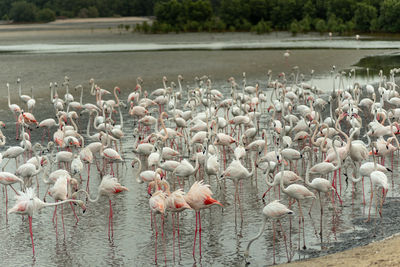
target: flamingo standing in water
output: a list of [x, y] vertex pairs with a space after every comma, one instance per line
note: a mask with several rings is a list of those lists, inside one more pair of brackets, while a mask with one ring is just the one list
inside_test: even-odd
[[107, 176], [104, 176], [98, 188], [98, 194], [96, 198], [95, 199], [91, 199], [88, 192], [82, 189], [76, 192], [72, 195], [72, 198], [76, 198], [77, 193], [82, 192], [84, 192], [88, 198], [89, 202], [97, 202], [100, 198], [101, 194], [102, 195], [108, 196], [109, 200], [109, 205], [110, 209], [109, 212], [108, 235], [110, 241], [113, 236], [113, 211], [111, 202], [111, 198], [114, 194], [115, 195], [124, 191], [128, 191], [130, 190], [126, 187], [121, 185], [116, 178], [110, 175], [105, 175]]
[[11, 111], [15, 117], [16, 121], [16, 140], [18, 140], [18, 136], [19, 136], [18, 132], [19, 128], [18, 119], [18, 115], [21, 111], [21, 108], [16, 104], [11, 104], [10, 97], [10, 86], [8, 82], [6, 85], [7, 86], [8, 94], [8, 105]]
[[[154, 226], [156, 234], [155, 239], [155, 262], [157, 262], [157, 245], [158, 233], [156, 221], [156, 215], [160, 213], [162, 220], [161, 229], [162, 227], [162, 238], [164, 242], [164, 247], [165, 245], [164, 232], [164, 215], [167, 207], [166, 202], [167, 197], [166, 193], [161, 190], [159, 190], [160, 183], [160, 179], [158, 178], [151, 182], [148, 189], [150, 193], [152, 187], [155, 187], [155, 191], [151, 196], [149, 200], [149, 204], [152, 216], [152, 219], [154, 216]], [[166, 262], [165, 246], [164, 249], [164, 256]]]
[[[252, 243], [261, 236], [265, 228], [267, 220], [269, 219], [274, 220], [278, 220], [278, 221], [288, 215], [292, 215], [294, 212], [286, 207], [285, 205], [280, 203], [279, 200], [275, 200], [265, 206], [262, 211], [263, 219], [263, 223], [257, 235], [249, 241], [246, 250], [244, 254], [246, 259], [247, 258], [249, 257], [249, 250]], [[274, 258], [274, 263], [272, 264], [275, 264], [275, 225], [273, 221], [273, 236]]]
[[186, 201], [189, 205], [196, 213], [196, 222], [195, 235], [193, 247], [193, 258], [195, 255], [195, 248], [196, 242], [197, 232], [199, 232], [199, 252], [201, 257], [201, 223], [200, 210], [208, 208], [214, 205], [218, 205], [223, 206], [220, 202], [212, 198], [212, 193], [210, 189], [210, 185], [202, 183], [204, 181], [196, 181], [191, 187], [185, 197]]
[[6, 208], [6, 219], [8, 222], [8, 216], [7, 212], [8, 206], [8, 199], [7, 186], [9, 186], [13, 189], [16, 194], [18, 194], [17, 192], [11, 184], [20, 183], [22, 189], [24, 187], [24, 183], [22, 179], [13, 174], [9, 172], [0, 172], [0, 184], [3, 184], [5, 188], [6, 196], [6, 204], [5, 202]]
[[284, 169], [284, 165], [282, 161], [281, 164], [281, 169], [282, 169], [281, 173], [280, 186], [283, 192], [284, 193], [288, 195], [289, 197], [294, 199], [298, 202], [299, 210], [299, 249], [300, 247], [300, 237], [301, 230], [300, 228], [302, 222], [303, 226], [303, 249], [306, 249], [305, 241], [304, 222], [304, 217], [303, 215], [300, 201], [306, 199], [311, 198], [315, 199], [317, 197], [311, 191], [304, 186], [302, 185], [296, 184], [292, 184], [285, 188], [284, 183], [284, 178], [283, 180], [285, 170]]
[[33, 255], [35, 255], [35, 251], [33, 239], [32, 224], [32, 218], [33, 214], [39, 211], [45, 207], [61, 205], [65, 203], [72, 202], [77, 203], [83, 210], [84, 213], [86, 209], [83, 200], [68, 199], [60, 202], [54, 203], [46, 203], [41, 200], [37, 197], [33, 188], [27, 188], [25, 193], [20, 191], [15, 197], [16, 199], [16, 204], [8, 212], [9, 214], [14, 213], [22, 215], [28, 215], [29, 223], [29, 229], [32, 243], [32, 247]]

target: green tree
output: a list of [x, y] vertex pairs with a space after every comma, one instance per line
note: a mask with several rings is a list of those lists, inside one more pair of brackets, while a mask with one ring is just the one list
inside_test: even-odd
[[297, 20], [294, 20], [290, 25], [290, 32], [294, 35], [301, 31], [302, 31], [302, 30]]
[[263, 20], [269, 20], [270, 18], [271, 1], [263, 0], [249, 0], [249, 6], [250, 10], [249, 19], [251, 23], [256, 24], [260, 21]]
[[210, 2], [206, 0], [200, 0], [196, 1], [188, 0], [184, 0], [182, 4], [183, 4], [183, 8], [182, 12], [185, 13], [181, 15], [185, 21], [195, 21], [201, 23], [202, 23], [212, 18], [213, 12], [212, 7]]
[[379, 23], [384, 31], [393, 32], [398, 32], [400, 29], [400, 1], [396, 0], [384, 0], [381, 6], [380, 10]]
[[289, 29], [289, 27], [292, 21], [301, 17], [302, 12], [298, 12], [299, 10], [295, 0], [276, 0], [276, 2], [271, 12], [271, 20], [273, 24], [274, 28], [284, 30]]
[[327, 2], [327, 10], [328, 14], [333, 14], [338, 18], [342, 19], [344, 21], [348, 21], [352, 19], [354, 15], [355, 5], [356, 7], [356, 1], [354, 0], [330, 0], [325, 2]]
[[236, 21], [245, 18], [247, 19], [247, 15], [249, 14], [250, 7], [245, 1], [237, 0], [222, 0], [221, 5], [220, 12], [222, 20], [229, 26], [235, 25]]
[[87, 10], [88, 10], [87, 14], [89, 18], [94, 18], [99, 17], [99, 13], [98, 9], [94, 6], [89, 6]]
[[34, 4], [24, 1], [13, 2], [10, 12], [10, 18], [15, 22], [34, 22], [36, 19], [36, 11], [37, 7]]
[[37, 21], [42, 22], [50, 22], [55, 20], [56, 18], [55, 12], [52, 10], [48, 8], [46, 8], [39, 10], [37, 13]]
[[326, 22], [322, 19], [317, 19], [315, 22], [315, 30], [321, 33], [326, 32], [327, 28]]
[[377, 18], [377, 12], [376, 8], [372, 6], [365, 3], [358, 3], [354, 14], [354, 20], [356, 29], [365, 32], [369, 31], [371, 28], [371, 24], [373, 20]]
[[170, 0], [166, 2], [160, 2], [156, 3], [155, 7], [154, 12], [157, 18], [160, 22], [164, 22], [172, 25], [176, 25], [181, 23], [182, 22], [183, 7], [182, 3], [181, 3], [176, 0]]

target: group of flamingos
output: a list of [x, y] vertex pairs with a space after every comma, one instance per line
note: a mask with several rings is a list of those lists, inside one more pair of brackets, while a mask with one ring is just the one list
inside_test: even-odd
[[[396, 136], [399, 132], [400, 99], [394, 77], [400, 70], [392, 69], [388, 78], [379, 72], [379, 82], [374, 86], [357, 84], [355, 69], [348, 73], [332, 71], [333, 89], [320, 90], [307, 82], [296, 66], [290, 75], [280, 74], [275, 77], [269, 70], [266, 84], [247, 85], [245, 72], [239, 83], [232, 77], [228, 79], [229, 88], [225, 94], [215, 88], [210, 78], [206, 75], [183, 87], [183, 77], [179, 75], [176, 83], [163, 78], [163, 87], [147, 93], [143, 88], [143, 80], [138, 77], [136, 86], [125, 101], [119, 100], [120, 88], [114, 87], [114, 99], [110, 99], [111, 92], [101, 88], [91, 78], [88, 86], [76, 85], [71, 91], [69, 78], [65, 76], [63, 84], [50, 83], [51, 103], [54, 107], [55, 119], [51, 118], [38, 122], [34, 116], [36, 102], [33, 95], [22, 95], [22, 83], [19, 78], [16, 85], [7, 84], [9, 107], [16, 120], [16, 138], [21, 145], [8, 147], [2, 154], [3, 161], [7, 159], [0, 174], [0, 183], [5, 186], [6, 208], [8, 204], [7, 185], [15, 192], [15, 205], [5, 213], [28, 215], [33, 254], [35, 254], [32, 230], [32, 216], [42, 208], [55, 206], [53, 222], [57, 226], [57, 206], [61, 206], [61, 213], [64, 230], [63, 203], [69, 203], [78, 223], [78, 217], [73, 204], [85, 211], [88, 202], [98, 201], [102, 195], [109, 198], [108, 238], [113, 239], [113, 221], [112, 196], [129, 189], [120, 184], [119, 166], [126, 169], [124, 150], [135, 153], [132, 162], [133, 174], [138, 183], [145, 184], [144, 195], [148, 193], [152, 225], [155, 236], [155, 261], [157, 261], [157, 249], [158, 227], [162, 229], [165, 255], [164, 216], [170, 212], [172, 219], [175, 257], [175, 227], [176, 223], [179, 244], [179, 214], [186, 210], [194, 210], [196, 214], [193, 253], [195, 258], [197, 234], [199, 241], [199, 253], [201, 257], [201, 210], [215, 205], [224, 208], [225, 202], [214, 199], [211, 189], [220, 197], [226, 198], [227, 178], [234, 184], [235, 222], [238, 205], [240, 212], [240, 221], [244, 221], [240, 194], [244, 182], [261, 189], [267, 189], [262, 198], [269, 194], [269, 202], [262, 211], [264, 220], [260, 231], [248, 244], [244, 254], [247, 261], [251, 243], [261, 236], [269, 219], [273, 222], [274, 258], [275, 264], [275, 225], [278, 221], [286, 245], [286, 236], [280, 220], [293, 213], [292, 206], [297, 201], [299, 225], [298, 233], [300, 250], [301, 231], [303, 236], [303, 248], [306, 248], [302, 205], [304, 200], [312, 199], [311, 207], [320, 206], [320, 238], [323, 243], [324, 198], [328, 198], [335, 213], [342, 202], [342, 179], [351, 179], [354, 187], [360, 180], [365, 205], [364, 178], [370, 179], [369, 220], [374, 194], [376, 201], [376, 212], [382, 216], [382, 206], [389, 188], [386, 168], [384, 160], [400, 148]], [[98, 176], [97, 198], [91, 199], [89, 191], [90, 169], [95, 166]], [[129, 123], [133, 128], [133, 135], [127, 132], [121, 107], [129, 109]], [[36, 127], [44, 129], [42, 138], [33, 144], [30, 131]], [[21, 105], [11, 104], [10, 87], [17, 87]], [[85, 88], [95, 99], [95, 103], [82, 103]], [[16, 169], [9, 172], [4, 170], [11, 159], [15, 159]], [[86, 131], [79, 129], [78, 119], [83, 123], [83, 117], [88, 120]], [[265, 177], [266, 184], [257, 183], [257, 172]], [[45, 195], [39, 198], [39, 185], [47, 188]], [[71, 93], [80, 90], [80, 102], [76, 101]], [[0, 130], [0, 145], [6, 145], [6, 138]], [[46, 196], [51, 196], [55, 202], [46, 202]], [[16, 182], [20, 184], [19, 191], [15, 187]], [[64, 98], [58, 94], [65, 90]], [[377, 103], [376, 93], [381, 97]]]

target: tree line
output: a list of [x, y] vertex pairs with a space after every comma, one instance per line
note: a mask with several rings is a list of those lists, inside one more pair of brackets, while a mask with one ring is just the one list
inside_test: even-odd
[[19, 0], [0, 0], [0, 16], [4, 19], [10, 19], [17, 22], [51, 21], [58, 17], [70, 18], [75, 17], [145, 16], [155, 16], [156, 20], [150, 25], [146, 23], [137, 26], [136, 30], [146, 32], [232, 31], [254, 31], [258, 33], [269, 32], [275, 30], [287, 30], [294, 33], [312, 31], [325, 32], [329, 31], [342, 34], [353, 32], [398, 32], [400, 28], [400, 0], [260, 0]]

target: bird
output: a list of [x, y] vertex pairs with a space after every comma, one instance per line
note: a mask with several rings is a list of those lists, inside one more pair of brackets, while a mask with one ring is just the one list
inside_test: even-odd
[[25, 192], [19, 191], [15, 196], [16, 202], [14, 206], [8, 211], [8, 215], [13, 213], [23, 215], [27, 215], [29, 220], [29, 228], [32, 245], [32, 252], [35, 256], [35, 250], [33, 238], [32, 223], [32, 216], [43, 208], [48, 207], [61, 205], [65, 203], [72, 202], [78, 204], [82, 208], [83, 212], [87, 209], [82, 200], [71, 199], [67, 199], [63, 201], [55, 203], [46, 203], [41, 200], [37, 197], [33, 188], [27, 188]]
[[[266, 225], [268, 219], [273, 220], [273, 226], [275, 220], [279, 220], [289, 215], [293, 215], [294, 213], [293, 211], [288, 208], [283, 204], [278, 201], [280, 200], [274, 200], [268, 204], [263, 208], [262, 212], [263, 218], [262, 216], [263, 221], [258, 233], [254, 238], [250, 239], [249, 243], [247, 245], [244, 255], [246, 259], [246, 262], [249, 256], [249, 252], [251, 244], [261, 236], [265, 229]], [[275, 227], [273, 227], [273, 241], [274, 253], [273, 257], [274, 259], [274, 263], [272, 264], [275, 264]]]
[[281, 164], [281, 172], [280, 187], [283, 193], [284, 193], [290, 197], [297, 201], [299, 209], [299, 248], [300, 246], [300, 235], [301, 231], [300, 228], [301, 222], [303, 225], [303, 249], [306, 249], [305, 241], [304, 222], [304, 217], [302, 211], [301, 205], [301, 201], [307, 199], [311, 198], [315, 199], [316, 197], [314, 193], [313, 193], [303, 185], [296, 184], [292, 184], [285, 188], [284, 183], [284, 179], [283, 179], [285, 171], [283, 161]]
[[210, 189], [210, 185], [204, 184], [203, 180], [199, 181], [195, 181], [187, 193], [184, 198], [189, 205], [196, 213], [196, 222], [195, 235], [193, 247], [193, 258], [195, 255], [195, 249], [197, 232], [199, 232], [199, 252], [201, 257], [201, 221], [200, 210], [208, 208], [214, 205], [218, 205], [224, 207], [219, 201], [212, 198], [212, 193]]
[[111, 201], [111, 197], [117, 194], [125, 191], [129, 191], [130, 190], [126, 187], [121, 185], [116, 178], [110, 175], [105, 175], [102, 180], [98, 188], [98, 193], [96, 198], [92, 199], [87, 191], [81, 189], [76, 192], [72, 194], [72, 199], [76, 198], [78, 193], [80, 192], [84, 192], [88, 198], [89, 202], [95, 202], [99, 201], [100, 197], [103, 195], [108, 197], [109, 199], [109, 211], [108, 234], [108, 239], [112, 239], [114, 234], [113, 231], [113, 211]]

